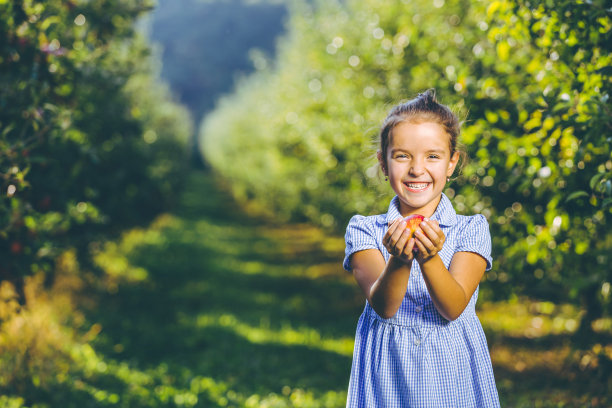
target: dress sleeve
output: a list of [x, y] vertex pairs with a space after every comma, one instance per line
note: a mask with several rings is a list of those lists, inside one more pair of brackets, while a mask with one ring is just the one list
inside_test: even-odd
[[478, 254], [484, 258], [487, 262], [486, 271], [490, 270], [492, 266], [491, 247], [491, 239], [488, 222], [484, 216], [480, 214], [472, 216], [463, 230], [460, 236], [459, 243], [455, 250], [457, 252], [472, 252]]
[[345, 239], [346, 246], [345, 251], [345, 257], [343, 263], [343, 268], [347, 271], [351, 272], [350, 259], [352, 254], [356, 252], [368, 249], [378, 249], [373, 228], [369, 219], [366, 217], [359, 215], [355, 215], [350, 220], [346, 230]]

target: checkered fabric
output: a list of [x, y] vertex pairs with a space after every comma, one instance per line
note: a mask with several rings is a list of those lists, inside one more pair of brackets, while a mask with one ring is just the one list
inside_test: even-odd
[[[418, 263], [413, 262], [406, 294], [396, 315], [388, 319], [381, 318], [367, 302], [358, 322], [346, 408], [375, 408], [438, 407], [449, 408], [500, 407], [499, 401], [485, 335], [475, 311], [478, 287], [464, 311], [455, 321], [448, 321], [438, 313], [430, 297]], [[487, 271], [491, 268], [491, 240], [487, 221], [483, 215], [467, 216], [457, 215], [448, 197], [442, 193], [442, 198], [432, 218], [438, 221], [447, 239], [439, 254], [448, 269], [454, 253], [464, 251], [477, 253], [487, 261]], [[351, 272], [350, 257], [353, 253], [367, 249], [378, 249], [387, 261], [390, 255], [381, 243], [389, 222], [399, 217], [399, 201], [396, 196], [391, 202], [387, 214], [366, 217], [357, 215], [350, 220], [346, 233], [346, 255], [342, 267]]]

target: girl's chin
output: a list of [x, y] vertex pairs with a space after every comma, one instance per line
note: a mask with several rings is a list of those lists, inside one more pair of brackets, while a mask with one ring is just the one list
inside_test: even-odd
[[[402, 194], [398, 194], [404, 211], [409, 213], [416, 212], [420, 214], [424, 212], [428, 212], [428, 208], [433, 205], [433, 201], [437, 204], [436, 196], [431, 194], [418, 194], [405, 192]], [[426, 215], [430, 216], [431, 214]], [[435, 206], [433, 209], [435, 210]]]

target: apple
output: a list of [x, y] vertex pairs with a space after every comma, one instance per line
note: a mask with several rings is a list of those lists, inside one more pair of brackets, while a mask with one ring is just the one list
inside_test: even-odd
[[[405, 220], [407, 224], [406, 229], [407, 227], [410, 231], [410, 238], [414, 236], [414, 234], [422, 221], [423, 221], [424, 217], [424, 216], [418, 214], [414, 214], [405, 218]], [[413, 253], [417, 253], [418, 249], [415, 244], [413, 248]]]
[[410, 237], [412, 237], [423, 220], [424, 216], [417, 214], [415, 214], [405, 218], [405, 220], [407, 224], [406, 229], [407, 227], [410, 231]]

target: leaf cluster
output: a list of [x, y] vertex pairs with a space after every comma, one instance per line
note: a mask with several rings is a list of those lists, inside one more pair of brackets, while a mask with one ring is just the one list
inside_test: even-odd
[[171, 202], [180, 182], [184, 168], [184, 147], [190, 132], [188, 115], [171, 101], [168, 91], [157, 83], [148, 46], [134, 31], [134, 21], [153, 6], [146, 0], [64, 1], [26, 1], [0, 1], [0, 258], [0, 279], [19, 283], [23, 277], [41, 270], [51, 275], [54, 258], [63, 250], [74, 246], [82, 253], [95, 237], [148, 219]]
[[501, 298], [520, 293], [557, 301], [568, 298], [587, 309], [584, 329], [589, 331], [591, 322], [609, 311], [612, 192], [612, 160], [610, 146], [610, 13], [602, 1], [568, 2], [510, 0], [494, 1], [436, 1], [424, 3], [407, 0], [383, 1], [358, 1], [309, 2], [294, 4], [286, 38], [280, 43], [277, 60], [245, 81], [201, 125], [200, 133], [203, 157], [229, 181], [237, 199], [255, 203], [279, 219], [305, 219], [340, 231], [353, 213], [373, 214], [387, 210], [390, 189], [381, 183], [375, 158], [377, 129], [390, 106], [428, 88], [436, 87], [440, 100], [467, 116], [461, 136], [472, 160], [447, 191], [459, 212], [481, 212], [489, 219], [493, 235], [495, 268], [487, 277], [484, 294]]

